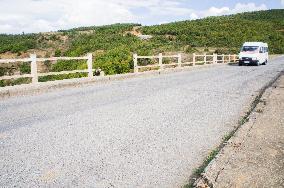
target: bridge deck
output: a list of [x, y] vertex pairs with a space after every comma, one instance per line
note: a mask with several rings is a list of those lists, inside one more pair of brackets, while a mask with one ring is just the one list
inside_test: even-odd
[[51, 186], [108, 187], [177, 187], [185, 184], [192, 170], [198, 166], [206, 155], [221, 141], [225, 133], [233, 129], [241, 115], [246, 109], [254, 95], [280, 71], [284, 68], [284, 57], [271, 61], [268, 65], [259, 67], [251, 66], [240, 67], [231, 65], [224, 65], [203, 69], [138, 78], [57, 91], [39, 95], [11, 98], [0, 102], [0, 186]]

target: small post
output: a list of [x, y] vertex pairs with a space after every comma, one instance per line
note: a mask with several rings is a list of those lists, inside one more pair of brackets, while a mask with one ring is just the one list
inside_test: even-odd
[[229, 54], [229, 64], [231, 61], [231, 54]]
[[31, 66], [32, 83], [33, 84], [34, 84], [38, 83], [38, 79], [37, 66], [36, 54], [30, 54]]
[[163, 62], [162, 57], [163, 59], [162, 53], [159, 53], [159, 57], [158, 55], [159, 61], [159, 66], [161, 71], [163, 68], [163, 63], [162, 65]]
[[215, 52], [213, 55], [213, 64], [217, 64], [218, 63], [217, 59], [218, 61], [217, 57], [217, 54]]
[[88, 61], [87, 59], [88, 73], [88, 77], [91, 78], [93, 77], [93, 70], [92, 66], [93, 60], [92, 61], [93, 57], [92, 59], [92, 53], [88, 53], [87, 55]]
[[138, 55], [137, 54], [133, 54], [134, 70], [134, 73], [138, 73], [139, 72], [138, 67]]
[[233, 58], [234, 60], [232, 61], [236, 62], [236, 55], [235, 53], [233, 57], [235, 58]]
[[105, 76], [105, 75], [104, 71], [101, 71], [100, 74], [100, 76]]
[[180, 54], [178, 54], [178, 67], [181, 68], [182, 66], [182, 55]]
[[205, 52], [204, 55], [204, 64], [207, 64], [207, 57]]
[[222, 62], [225, 63], [225, 56], [226, 55], [222, 54]]
[[193, 66], [195, 66], [196, 62], [196, 55], [197, 54], [193, 53]]

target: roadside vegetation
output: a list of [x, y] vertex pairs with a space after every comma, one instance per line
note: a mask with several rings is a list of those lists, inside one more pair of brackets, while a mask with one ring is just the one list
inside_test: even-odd
[[[284, 10], [273, 10], [244, 13], [234, 15], [213, 17], [190, 21], [184, 21], [152, 26], [142, 26], [139, 24], [116, 24], [105, 26], [95, 27], [97, 26], [75, 28], [68, 30], [60, 30], [56, 32], [32, 34], [10, 35], [0, 34], [0, 54], [13, 53], [17, 56], [26, 54], [36, 51], [42, 51], [46, 57], [51, 56], [82, 56], [87, 53], [92, 52], [94, 56], [94, 68], [100, 68], [107, 74], [118, 74], [131, 72], [133, 68], [132, 55], [134, 53], [141, 55], [151, 55], [163, 52], [204, 53], [209, 51], [221, 54], [238, 53], [239, 49], [243, 42], [248, 41], [260, 41], [267, 42], [270, 47], [270, 53], [279, 54], [284, 54]], [[57, 68], [63, 66], [66, 71], [73, 67], [83, 68], [77, 64], [58, 62]], [[153, 36], [153, 38], [146, 40], [142, 40], [134, 34], [135, 32]], [[55, 66], [49, 66], [48, 68], [51, 72]]]
[[27, 34], [17, 35], [12, 35], [0, 34], [0, 53], [10, 52], [15, 53], [17, 53], [24, 52], [30, 49], [36, 48], [37, 42], [36, 43], [37, 34], [31, 34], [25, 35]]

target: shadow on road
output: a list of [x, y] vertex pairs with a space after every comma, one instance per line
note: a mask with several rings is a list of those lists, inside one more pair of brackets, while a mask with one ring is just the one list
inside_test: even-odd
[[[233, 66], [239, 66], [238, 63], [229, 63], [226, 65]], [[248, 64], [246, 65], [241, 65], [244, 66], [257, 66], [252, 64]]]

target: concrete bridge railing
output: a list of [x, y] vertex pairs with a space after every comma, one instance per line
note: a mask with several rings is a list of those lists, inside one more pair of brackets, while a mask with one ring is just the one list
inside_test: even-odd
[[[138, 73], [140, 69], [149, 67], [147, 68], [159, 67], [160, 70], [164, 69], [165, 66], [176, 66], [180, 68], [184, 66], [189, 65], [194, 66], [198, 64], [211, 64], [224, 63], [235, 62], [238, 60], [238, 56], [236, 54], [230, 55], [232, 54], [226, 55], [222, 54], [222, 55], [215, 54], [211, 55], [205, 53], [200, 55], [201, 54], [197, 54], [193, 53], [191, 62], [182, 62], [182, 56], [181, 54], [173, 55], [163, 55], [161, 52], [159, 55], [155, 56], [138, 56], [137, 54], [133, 54], [134, 70], [135, 73]], [[138, 65], [138, 60], [141, 59], [158, 59], [158, 63], [149, 65], [141, 66]], [[166, 64], [163, 63], [163, 58], [177, 58], [177, 62], [176, 63]]]
[[[4, 76], [0, 77], [0, 80], [14, 79], [21, 78], [32, 78], [32, 83], [34, 84], [38, 83], [38, 77], [40, 76], [57, 75], [75, 73], [88, 73], [88, 77], [91, 78], [93, 77], [93, 71], [95, 71], [92, 67], [92, 54], [90, 53], [83, 57], [59, 57], [41, 58], [37, 58], [36, 54], [30, 54], [30, 58], [16, 59], [0, 59], [0, 63], [7, 63], [26, 62], [30, 62], [31, 64], [31, 74], [18, 75], [8, 76]], [[88, 69], [84, 70], [76, 70], [68, 71], [54, 72], [42, 73], [38, 73], [38, 66], [37, 62], [52, 61], [56, 61], [58, 60], [87, 60], [87, 65]]]
[[[74, 73], [88, 73], [88, 78], [93, 78], [93, 74], [95, 70], [92, 66], [93, 62], [93, 58], [91, 53], [89, 53], [85, 56], [81, 57], [59, 57], [41, 58], [37, 58], [36, 54], [31, 54], [29, 58], [17, 59], [0, 59], [0, 63], [10, 63], [23, 62], [27, 62], [31, 63], [31, 72], [30, 74], [6, 76], [0, 76], [0, 80], [16, 79], [21, 78], [32, 78], [32, 84], [38, 83], [38, 79], [40, 76], [57, 75], [67, 74]], [[134, 69], [134, 73], [138, 73], [139, 69], [146, 68], [159, 68], [159, 70], [162, 70], [169, 66], [174, 66], [180, 68], [187, 66], [192, 66], [204, 64], [213, 64], [233, 62], [237, 62], [237, 55], [219, 55], [215, 54], [211, 55], [207, 54], [192, 54], [192, 61], [188, 62], [182, 62], [182, 54], [172, 55], [164, 55], [161, 53], [156, 56], [138, 56], [137, 54], [133, 54]], [[39, 73], [38, 66], [37, 62], [52, 61], [56, 61], [59, 60], [86, 60], [87, 66], [87, 70], [78, 70], [55, 72]], [[138, 65], [138, 59], [158, 59], [158, 63], [142, 66]], [[175, 62], [166, 63], [162, 60], [165, 58], [173, 58], [178, 60]], [[103, 70], [101, 75], [104, 76]]]

